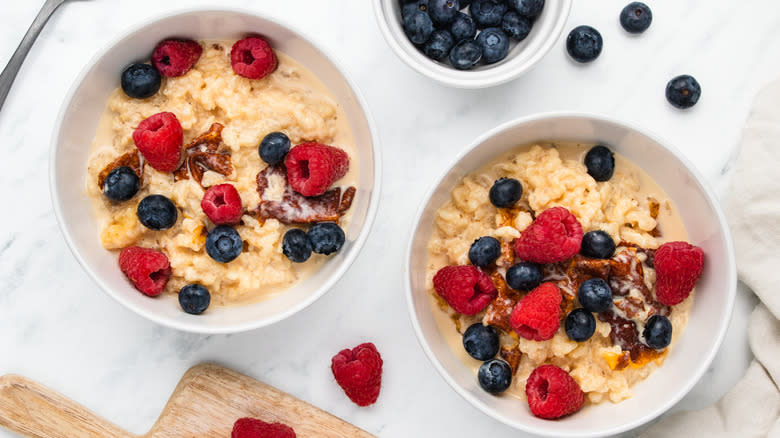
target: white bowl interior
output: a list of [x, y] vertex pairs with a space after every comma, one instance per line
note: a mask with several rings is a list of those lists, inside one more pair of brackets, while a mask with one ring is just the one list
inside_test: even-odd
[[[88, 67], [62, 111], [59, 127], [55, 131], [52, 158], [52, 196], [64, 235], [74, 253], [84, 267], [107, 293], [135, 311], [159, 323], [188, 331], [216, 333], [241, 331], [265, 325], [284, 318], [308, 305], [325, 292], [342, 274], [357, 254], [368, 232], [376, 208], [378, 184], [378, 170], [372, 128], [359, 98], [345, 76], [327, 56], [299, 34], [276, 22], [247, 13], [221, 10], [217, 11], [195, 11], [166, 17], [133, 31], [114, 44]], [[151, 299], [135, 291], [117, 267], [117, 255], [102, 248], [98, 238], [98, 229], [85, 188], [87, 159], [99, 120], [105, 109], [109, 95], [119, 84], [120, 73], [130, 62], [148, 60], [156, 43], [167, 37], [180, 37], [196, 39], [238, 39], [249, 33], [263, 34], [273, 47], [291, 56], [317, 74], [343, 107], [352, 127], [358, 155], [356, 164], [360, 169], [353, 218], [346, 231], [347, 241], [344, 248], [311, 277], [284, 293], [263, 302], [244, 306], [214, 307], [202, 315], [192, 316], [181, 311], [174, 295]]]
[[[693, 171], [678, 154], [666, 148], [656, 140], [622, 124], [594, 117], [571, 115], [542, 117], [506, 124], [478, 140], [443, 177], [433, 190], [422, 211], [409, 247], [409, 295], [411, 316], [424, 349], [445, 379], [467, 400], [486, 413], [507, 424], [532, 433], [559, 437], [578, 436], [597, 436], [616, 433], [635, 427], [661, 414], [687, 393], [708, 367], [721, 342], [730, 318], [736, 289], [735, 265], [728, 228], [715, 200]], [[692, 243], [701, 246], [706, 254], [704, 272], [697, 286], [696, 296], [688, 326], [662, 366], [646, 380], [633, 387], [634, 397], [617, 404], [606, 402], [593, 406], [587, 406], [577, 414], [554, 421], [542, 420], [531, 415], [526, 403], [507, 397], [494, 397], [480, 389], [472, 372], [455, 356], [446, 343], [435, 322], [425, 286], [426, 247], [431, 234], [436, 210], [448, 200], [452, 189], [462, 177], [487, 163], [505, 151], [531, 142], [556, 140], [606, 144], [641, 167], [661, 185], [679, 209]]]
[[478, 88], [497, 85], [518, 77], [539, 61], [555, 43], [562, 32], [571, 8], [572, 0], [546, 0], [544, 9], [534, 23], [533, 29], [527, 38], [512, 47], [507, 57], [498, 63], [478, 66], [471, 70], [465, 71], [457, 70], [450, 66], [429, 59], [409, 41], [403, 30], [400, 0], [373, 0], [378, 23], [386, 39], [396, 54], [418, 72], [452, 86], [467, 88]]

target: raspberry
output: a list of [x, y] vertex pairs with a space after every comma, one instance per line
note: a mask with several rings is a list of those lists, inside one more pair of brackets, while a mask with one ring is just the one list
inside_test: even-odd
[[548, 282], [540, 285], [525, 296], [517, 304], [510, 315], [510, 324], [515, 332], [522, 337], [530, 340], [539, 341], [549, 340], [554, 336], [560, 326], [562, 294], [556, 285]]
[[142, 154], [145, 160], [154, 168], [162, 172], [172, 172], [178, 168], [181, 157], [181, 152], [183, 141], [183, 133], [181, 125], [175, 115], [169, 112], [163, 112], [154, 115], [142, 121], [133, 133], [132, 137], [138, 149]]
[[172, 272], [168, 258], [164, 253], [151, 249], [134, 246], [123, 249], [119, 256], [119, 265], [121, 270], [133, 284], [136, 289], [148, 296], [157, 296], [161, 294], [167, 283], [170, 277]]
[[669, 242], [660, 246], [655, 254], [654, 263], [656, 274], [656, 297], [659, 302], [669, 306], [678, 304], [687, 298], [694, 287], [702, 272], [704, 257], [702, 249], [685, 242]]
[[584, 404], [584, 394], [579, 385], [566, 371], [554, 365], [549, 364], [536, 367], [527, 380], [525, 390], [531, 412], [537, 417], [547, 419], [553, 419], [574, 413], [581, 409]]
[[373, 343], [364, 343], [352, 349], [344, 349], [333, 357], [331, 367], [335, 380], [353, 402], [359, 406], [367, 406], [375, 403], [380, 393], [382, 369], [383, 362], [379, 353]]
[[436, 292], [456, 311], [465, 315], [475, 315], [484, 309], [497, 295], [497, 291], [490, 277], [485, 273], [476, 267], [471, 265], [464, 266], [448, 266], [441, 269], [434, 275], [433, 282]]
[[517, 257], [523, 260], [538, 263], [553, 263], [563, 261], [573, 256], [579, 252], [583, 234], [582, 228], [576, 217], [563, 207], [553, 207], [542, 212], [528, 228], [523, 231], [521, 235], [514, 243], [514, 250]]
[[292, 428], [281, 423], [267, 423], [257, 419], [251, 418], [241, 418], [234, 423], [231, 438], [296, 438], [296, 434]]
[[306, 142], [292, 148], [285, 159], [285, 164], [287, 171], [288, 181], [293, 190], [306, 197], [319, 196], [326, 192], [331, 185], [345, 175], [349, 168], [349, 158], [345, 151], [338, 148], [314, 142]]
[[220, 184], [209, 188], [205, 193], [201, 203], [202, 209], [208, 218], [216, 225], [234, 225], [238, 223], [243, 213], [242, 202], [240, 195], [233, 185], [229, 184]]
[[181, 76], [188, 72], [198, 61], [202, 53], [202, 48], [197, 41], [168, 39], [159, 43], [154, 50], [151, 60], [155, 68], [159, 71], [161, 75], [168, 77], [176, 77]]
[[278, 65], [278, 61], [276, 55], [268, 43], [263, 39], [259, 37], [248, 37], [236, 42], [231, 49], [231, 63], [234, 72], [240, 76], [250, 79], [262, 79], [274, 71]]

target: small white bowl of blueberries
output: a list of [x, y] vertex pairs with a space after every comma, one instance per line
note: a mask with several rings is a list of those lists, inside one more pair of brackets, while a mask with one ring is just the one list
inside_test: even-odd
[[389, 45], [402, 60], [420, 73], [445, 84], [461, 88], [481, 88], [498, 85], [516, 78], [536, 64], [553, 46], [563, 31], [571, 6], [571, 0], [373, 0], [379, 26]]

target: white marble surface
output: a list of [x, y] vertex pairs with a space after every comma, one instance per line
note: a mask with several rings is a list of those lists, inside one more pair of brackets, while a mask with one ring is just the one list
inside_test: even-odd
[[[649, 0], [656, 19], [647, 34], [634, 38], [621, 31], [616, 17], [626, 0], [575, 1], [567, 29], [584, 23], [601, 29], [606, 47], [599, 61], [583, 67], [567, 60], [562, 39], [536, 68], [515, 82], [488, 90], [465, 91], [446, 88], [415, 73], [393, 55], [379, 33], [368, 0], [222, 0], [94, 0], [68, 3], [54, 16], [30, 54], [0, 116], [0, 149], [3, 158], [0, 184], [0, 373], [22, 373], [62, 392], [132, 432], [144, 433], [153, 423], [184, 370], [201, 361], [217, 361], [265, 381], [344, 418], [381, 437], [436, 436], [473, 436], [488, 431], [493, 438], [523, 435], [488, 418], [459, 398], [434, 371], [417, 343], [408, 318], [402, 280], [403, 252], [413, 212], [431, 181], [470, 140], [498, 123], [523, 115], [552, 110], [582, 110], [616, 116], [660, 134], [683, 151], [722, 195], [743, 125], [756, 91], [780, 74], [780, 14], [774, 1]], [[330, 293], [299, 315], [269, 328], [232, 336], [199, 336], [161, 328], [124, 309], [101, 292], [81, 270], [67, 248], [56, 225], [47, 188], [47, 157], [55, 116], [77, 73], [104, 44], [123, 30], [163, 13], [192, 6], [221, 4], [246, 8], [285, 18], [337, 53], [364, 93], [379, 129], [384, 151], [384, 191], [374, 231], [358, 261]], [[338, 349], [367, 340], [377, 343], [385, 359], [384, 385], [378, 404], [360, 409], [346, 400], [329, 373], [329, 359]], [[674, 410], [702, 407], [717, 399], [742, 375], [750, 356], [746, 341], [746, 318], [754, 299], [742, 290], [726, 341], [706, 376]], [[0, 1], [0, 66], [5, 64], [41, 5], [42, 0]], [[681, 72], [695, 75], [703, 86], [703, 98], [691, 112], [676, 111], [664, 101], [665, 81]]]

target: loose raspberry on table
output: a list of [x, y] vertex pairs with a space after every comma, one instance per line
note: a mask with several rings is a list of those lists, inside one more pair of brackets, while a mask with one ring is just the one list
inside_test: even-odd
[[689, 296], [702, 272], [704, 260], [704, 254], [702, 249], [686, 242], [666, 242], [658, 248], [655, 254], [654, 263], [656, 274], [656, 297], [659, 302], [669, 306], [678, 304]]
[[433, 282], [436, 292], [456, 311], [465, 315], [475, 315], [484, 309], [497, 295], [497, 291], [490, 277], [484, 272], [472, 265], [463, 266], [448, 266], [441, 269], [434, 275]]
[[274, 71], [278, 65], [278, 61], [275, 53], [268, 43], [263, 38], [257, 37], [248, 37], [236, 42], [232, 47], [230, 57], [233, 71], [240, 76], [250, 79], [262, 79]]
[[380, 393], [383, 361], [378, 351], [373, 343], [363, 343], [352, 349], [344, 349], [333, 357], [331, 367], [335, 380], [353, 402], [362, 407], [375, 403]]
[[519, 238], [514, 241], [514, 250], [517, 257], [523, 260], [538, 263], [553, 263], [563, 261], [570, 258], [579, 252], [583, 236], [582, 226], [573, 214], [563, 207], [553, 207], [542, 212], [529, 227], [524, 230]]
[[525, 390], [530, 409], [533, 415], [546, 419], [554, 419], [577, 412], [584, 406], [584, 394], [579, 385], [566, 371], [554, 365], [548, 364], [536, 367], [527, 380]]
[[335, 147], [314, 142], [306, 142], [292, 148], [285, 159], [288, 181], [292, 189], [302, 195], [309, 197], [321, 195], [327, 191], [332, 184], [344, 176], [349, 169], [349, 156], [342, 150]]
[[188, 72], [197, 62], [201, 55], [203, 50], [201, 46], [198, 42], [190, 40], [184, 40], [168, 39], [159, 43], [154, 50], [151, 60], [155, 68], [159, 71], [161, 75], [168, 77], [176, 77], [181, 76]]
[[296, 438], [296, 434], [292, 428], [282, 423], [267, 423], [258, 419], [252, 418], [241, 418], [234, 423], [231, 438]]
[[157, 296], [161, 294], [165, 287], [170, 277], [172, 272], [168, 258], [165, 254], [157, 250], [135, 246], [124, 248], [120, 253], [119, 258], [119, 263], [120, 269], [133, 284], [135, 288], [144, 294], [150, 296]]
[[237, 189], [232, 185], [226, 183], [210, 187], [205, 193], [201, 203], [202, 209], [208, 218], [216, 225], [235, 225], [240, 221], [243, 211], [242, 201]]
[[180, 123], [174, 114], [169, 112], [161, 112], [142, 121], [133, 133], [132, 137], [138, 149], [149, 164], [158, 171], [165, 172], [171, 172], [177, 169], [181, 158], [183, 141], [183, 131]]
[[539, 341], [550, 340], [560, 328], [562, 294], [555, 284], [547, 282], [540, 285], [525, 296], [517, 303], [510, 316], [510, 324], [515, 332], [522, 337], [530, 340]]

